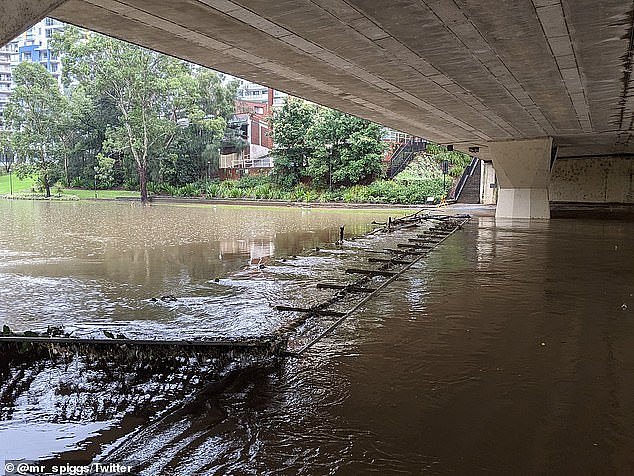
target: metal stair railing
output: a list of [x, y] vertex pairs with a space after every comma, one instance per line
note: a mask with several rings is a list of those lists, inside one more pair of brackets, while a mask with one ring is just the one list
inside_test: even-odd
[[426, 150], [426, 142], [422, 141], [413, 142], [413, 139], [400, 145], [392, 156], [387, 172], [387, 178], [390, 179], [394, 177], [399, 173], [404, 170], [414, 157], [415, 157], [416, 153], [421, 151]]
[[454, 190], [453, 197], [454, 200], [458, 200], [468, 180], [474, 173], [477, 165], [479, 165], [480, 159], [473, 157], [471, 162], [464, 171], [459, 181]]

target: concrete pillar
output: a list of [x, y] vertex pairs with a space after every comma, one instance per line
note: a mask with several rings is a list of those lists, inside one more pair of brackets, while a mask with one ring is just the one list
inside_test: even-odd
[[497, 203], [497, 182], [495, 174], [495, 169], [491, 161], [481, 160], [481, 181], [480, 188], [481, 192], [480, 199], [480, 204], [491, 205]]
[[488, 145], [490, 154], [496, 173], [498, 184], [498, 199], [496, 213], [496, 218], [515, 218], [526, 219], [537, 218], [546, 219], [550, 218], [550, 211], [548, 190], [552, 143], [552, 137], [534, 139], [491, 142]]
[[43, 18], [49, 13], [68, 0], [2, 0], [0, 3], [0, 46], [3, 46], [20, 34]]

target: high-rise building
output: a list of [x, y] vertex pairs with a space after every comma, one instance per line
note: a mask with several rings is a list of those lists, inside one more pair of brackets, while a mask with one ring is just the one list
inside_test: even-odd
[[11, 58], [15, 45], [11, 43], [0, 48], [0, 117], [2, 114], [10, 96], [12, 81], [12, 75]]
[[54, 32], [64, 28], [65, 24], [51, 18], [45, 18], [21, 34], [5, 46], [0, 48], [0, 116], [2, 115], [14, 87], [14, 81], [13, 69], [19, 64], [25, 61], [37, 62], [45, 67], [55, 78], [61, 86], [61, 61], [57, 54], [52, 51], [50, 45]]
[[11, 42], [14, 49], [12, 53], [12, 66], [15, 67], [16, 65], [25, 61], [30, 61], [40, 63], [61, 83], [61, 61], [57, 54], [53, 52], [50, 46], [50, 42], [55, 32], [63, 29], [65, 24], [54, 19], [50, 18], [45, 18], [24, 32]]

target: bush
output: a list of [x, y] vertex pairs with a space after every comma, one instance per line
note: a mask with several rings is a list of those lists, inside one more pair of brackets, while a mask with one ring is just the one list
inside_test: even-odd
[[206, 197], [211, 198], [217, 197], [219, 193], [219, 188], [220, 190], [219, 184], [216, 182], [211, 182], [206, 185], [205, 192]]
[[175, 191], [175, 195], [181, 197], [193, 197], [202, 196], [203, 192], [198, 184], [191, 183], [180, 187], [177, 187]]
[[126, 190], [134, 191], [138, 191], [140, 186], [139, 179], [136, 175], [135, 177], [131, 177], [125, 180], [123, 184], [123, 188]]
[[71, 180], [70, 184], [70, 188], [88, 189], [94, 187], [94, 183], [87, 179], [85, 179], [81, 177], [75, 177]]
[[270, 184], [269, 176], [263, 175], [246, 175], [237, 180], [238, 181], [233, 181], [236, 187], [243, 189], [248, 189], [253, 188], [260, 185]]
[[384, 180], [376, 181], [369, 185], [357, 185], [347, 188], [343, 188], [331, 191], [318, 190], [305, 184], [299, 184], [290, 189], [272, 183], [267, 176], [254, 176], [233, 180], [190, 183], [179, 187], [161, 183], [148, 182], [148, 190], [154, 194], [182, 197], [192, 197], [205, 196], [209, 198], [237, 199], [241, 198], [279, 200], [306, 202], [332, 202], [343, 201], [347, 203], [372, 203], [413, 204], [424, 203], [429, 195], [438, 198], [444, 196], [442, 185], [442, 178], [423, 180], [418, 180], [414, 182], [399, 182], [391, 180]]

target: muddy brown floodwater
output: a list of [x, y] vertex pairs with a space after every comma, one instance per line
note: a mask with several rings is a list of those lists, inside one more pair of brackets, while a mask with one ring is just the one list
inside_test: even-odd
[[[486, 472], [498, 474], [633, 474], [634, 464], [634, 222], [563, 219], [531, 222], [497, 222], [492, 218], [475, 218], [299, 359], [288, 358], [273, 367], [242, 369], [157, 421], [149, 418], [122, 429], [119, 422], [52, 422], [45, 404], [46, 382], [15, 403], [14, 417], [0, 421], [0, 458], [41, 458], [92, 451], [91, 458], [136, 462], [142, 474], [467, 474]], [[274, 303], [312, 303], [320, 298], [315, 282], [341, 280], [346, 267], [414, 232], [397, 232], [398, 236], [350, 239], [342, 249], [333, 245], [340, 225], [345, 223], [349, 239], [364, 233], [369, 222], [399, 214], [393, 211], [362, 211], [158, 206], [143, 208], [129, 204], [0, 202], [0, 321], [20, 331], [60, 323], [79, 335], [100, 335], [103, 329], [121, 329], [129, 336], [257, 336], [267, 333], [289, 317], [270, 308]], [[153, 302], [152, 296], [175, 295], [175, 302]]]

